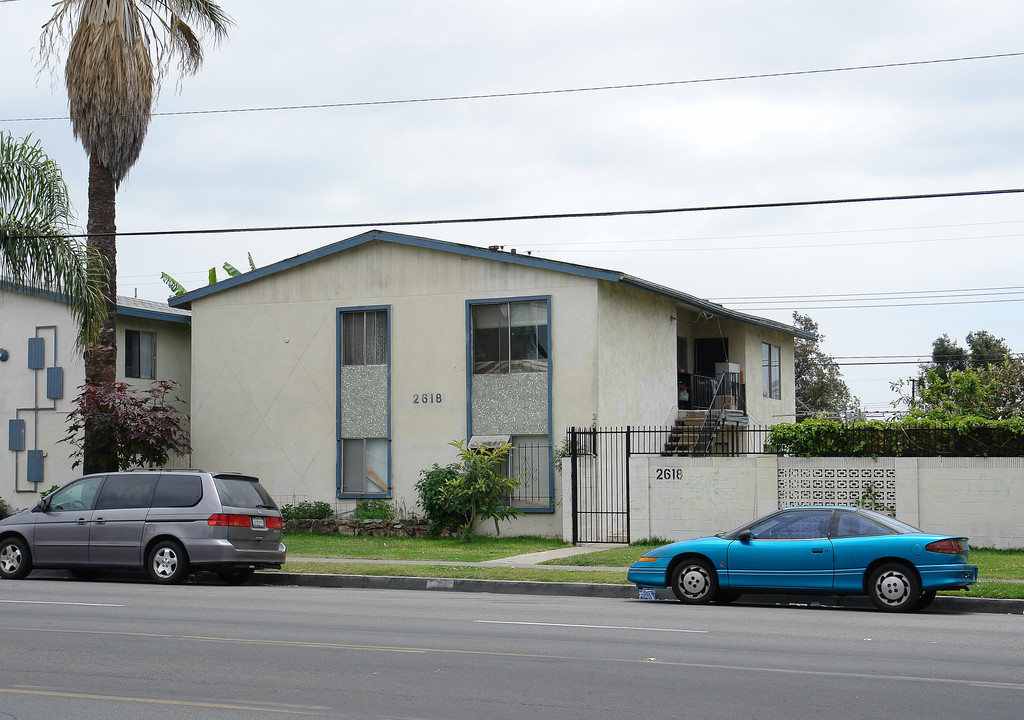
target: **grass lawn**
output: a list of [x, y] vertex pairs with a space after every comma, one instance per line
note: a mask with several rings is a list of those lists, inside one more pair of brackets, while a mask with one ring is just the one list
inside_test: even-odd
[[469, 542], [452, 538], [425, 538], [324, 535], [309, 533], [285, 533], [283, 539], [290, 557], [346, 558], [380, 560], [423, 560], [479, 562], [571, 546], [560, 540], [529, 536], [523, 537], [478, 537]]
[[[624, 571], [561, 570], [557, 569], [458, 566], [446, 565], [446, 561], [479, 562], [570, 546], [563, 541], [536, 537], [477, 537], [471, 542], [454, 539], [316, 535], [309, 533], [286, 533], [284, 539], [290, 557], [349, 559], [353, 562], [288, 561], [283, 568], [285, 572], [540, 581], [627, 584]], [[980, 581], [966, 591], [950, 591], [942, 594], [967, 597], [1024, 598], [1024, 582], [1008, 582], [1014, 580], [1024, 580], [1024, 550], [1001, 550], [986, 548], [971, 548], [970, 561], [978, 565]], [[600, 566], [625, 568], [645, 552], [664, 543], [657, 540], [649, 540], [551, 561], [544, 564], [582, 568]], [[358, 562], [366, 560], [432, 560], [437, 564], [411, 565]]]

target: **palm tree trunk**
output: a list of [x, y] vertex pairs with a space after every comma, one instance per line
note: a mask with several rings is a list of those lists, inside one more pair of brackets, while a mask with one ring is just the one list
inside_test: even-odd
[[[101, 329], [99, 342], [85, 353], [85, 380], [88, 385], [114, 384], [116, 377], [117, 353], [116, 312], [116, 247], [115, 202], [116, 186], [109, 170], [92, 154], [90, 158], [89, 187], [88, 191], [89, 205], [87, 230], [89, 234], [88, 244], [97, 250], [102, 258], [106, 269], [106, 277], [102, 279], [103, 292], [106, 302], [106, 316]], [[120, 469], [111, 465], [114, 455], [99, 442], [86, 424], [83, 458], [83, 468], [86, 473], [114, 471]]]

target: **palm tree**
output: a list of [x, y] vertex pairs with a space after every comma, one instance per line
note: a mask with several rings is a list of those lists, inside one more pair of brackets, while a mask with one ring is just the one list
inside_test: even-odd
[[[83, 350], [97, 341], [105, 310], [101, 286], [102, 267], [80, 242], [66, 236], [73, 218], [68, 190], [58, 165], [44, 153], [39, 142], [31, 143], [31, 135], [20, 141], [3, 131], [0, 135], [0, 281], [50, 291], [61, 297], [67, 304], [79, 327], [77, 344]], [[90, 273], [90, 257], [93, 261]]]
[[[73, 131], [90, 157], [88, 226], [89, 246], [95, 248], [103, 259], [108, 278], [103, 287], [108, 312], [97, 345], [85, 353], [85, 377], [87, 384], [110, 384], [116, 379], [116, 248], [115, 191], [139, 157], [152, 112], [152, 104], [172, 59], [177, 59], [181, 75], [193, 75], [201, 66], [203, 55], [201, 33], [211, 32], [217, 42], [225, 37], [232, 21], [213, 0], [57, 0], [53, 17], [42, 27], [41, 54], [51, 66], [66, 41], [68, 50], [64, 71]], [[85, 439], [85, 472], [113, 469], [92, 467], [89, 437]]]

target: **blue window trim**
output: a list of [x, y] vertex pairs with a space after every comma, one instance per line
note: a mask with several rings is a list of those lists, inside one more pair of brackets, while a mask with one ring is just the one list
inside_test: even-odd
[[[392, 405], [391, 380], [392, 360], [392, 309], [390, 305], [336, 307], [336, 390], [335, 394], [336, 404], [336, 498], [343, 499], [376, 498], [386, 499], [392, 497], [392, 429], [391, 425]], [[342, 491], [343, 483], [343, 439], [342, 434], [341, 379], [343, 356], [343, 314], [349, 312], [387, 311], [387, 382], [386, 417], [387, 467], [387, 493], [346, 493]]]
[[523, 513], [551, 513], [555, 512], [554, 497], [554, 467], [551, 461], [553, 457], [553, 371], [555, 354], [552, 327], [552, 295], [547, 295], [520, 296], [485, 298], [467, 300], [465, 304], [466, 358], [466, 439], [472, 438], [472, 385], [473, 381], [472, 310], [474, 306], [505, 303], [536, 301], [546, 301], [548, 332], [547, 408], [547, 433], [549, 449], [548, 473], [549, 503], [546, 508], [523, 508]]

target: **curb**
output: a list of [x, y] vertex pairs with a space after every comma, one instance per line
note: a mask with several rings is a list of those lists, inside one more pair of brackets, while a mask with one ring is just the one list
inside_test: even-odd
[[[546, 596], [589, 597], [638, 600], [638, 589], [631, 585], [441, 578], [258, 572], [251, 583], [270, 586], [281, 586], [462, 592]], [[853, 596], [842, 597], [826, 596], [762, 594], [745, 594], [734, 604], [742, 605], [874, 610], [867, 597]], [[969, 613], [1024, 614], [1024, 600], [938, 596], [927, 611], [934, 613], [964, 614]], [[658, 589], [655, 594], [656, 599], [642, 602], [676, 602], [670, 590]]]

